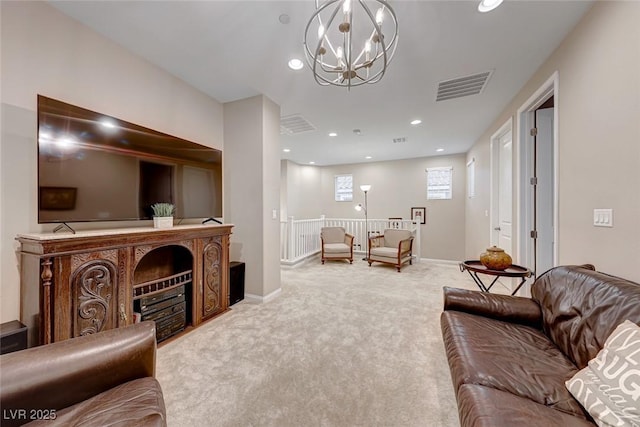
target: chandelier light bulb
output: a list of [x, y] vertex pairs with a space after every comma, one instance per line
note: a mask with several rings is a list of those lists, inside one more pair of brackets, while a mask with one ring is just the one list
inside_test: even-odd
[[376, 22], [379, 26], [380, 25], [383, 23], [384, 19], [384, 12], [383, 8], [379, 8], [376, 13], [376, 18], [375, 16]]
[[319, 25], [318, 28], [317, 35], [318, 33], [318, 39], [320, 40], [324, 37], [325, 29], [323, 25]]
[[344, 0], [343, 7], [343, 12], [346, 16], [347, 15], [350, 13], [351, 9], [351, 1], [349, 0]]

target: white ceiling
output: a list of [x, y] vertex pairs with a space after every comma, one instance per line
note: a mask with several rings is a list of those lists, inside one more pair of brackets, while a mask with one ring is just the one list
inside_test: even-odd
[[[314, 1], [95, 1], [53, 1], [55, 7], [223, 103], [261, 94], [265, 95], [281, 106], [281, 116], [300, 114], [316, 127], [315, 131], [294, 135], [281, 135], [281, 147], [292, 151], [281, 156], [302, 164], [313, 161], [318, 165], [368, 162], [466, 152], [580, 19], [593, 2], [585, 0], [506, 0], [498, 9], [484, 14], [477, 11], [478, 1], [390, 1], [399, 22], [399, 44], [395, 57], [381, 83], [353, 88], [321, 87], [315, 81], [308, 66], [296, 73], [286, 66], [291, 57], [303, 58], [303, 31], [314, 10]], [[438, 82], [490, 70], [494, 71], [482, 94], [435, 103]], [[282, 13], [290, 16], [289, 24], [281, 24], [278, 18]], [[422, 125], [410, 126], [409, 121], [422, 118]], [[406, 137], [406, 142], [394, 143], [393, 138]], [[327, 136], [331, 131], [339, 133], [336, 138]], [[355, 135], [352, 129], [361, 129], [361, 135]]]

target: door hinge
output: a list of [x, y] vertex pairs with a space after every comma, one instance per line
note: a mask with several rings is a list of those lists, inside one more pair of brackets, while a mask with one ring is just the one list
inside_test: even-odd
[[530, 131], [530, 135], [533, 136], [537, 136], [537, 128], [531, 128]]
[[534, 239], [537, 239], [538, 235], [537, 231], [535, 230], [531, 230], [530, 233], [530, 237]]
[[531, 177], [530, 180], [530, 184], [535, 186], [536, 184], [537, 186], [538, 182], [537, 177]]

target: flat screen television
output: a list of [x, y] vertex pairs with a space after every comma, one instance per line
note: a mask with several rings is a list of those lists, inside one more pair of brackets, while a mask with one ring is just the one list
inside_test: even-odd
[[167, 202], [176, 205], [175, 218], [205, 218], [222, 216], [222, 151], [136, 125], [119, 119], [38, 95], [38, 223], [135, 220], [152, 219], [151, 205], [158, 202]]

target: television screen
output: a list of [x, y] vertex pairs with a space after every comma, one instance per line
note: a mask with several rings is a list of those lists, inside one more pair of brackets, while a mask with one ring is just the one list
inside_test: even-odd
[[175, 218], [205, 218], [222, 216], [222, 151], [155, 131], [108, 116], [39, 95], [38, 100], [38, 223], [94, 221], [143, 220], [152, 218], [151, 205], [158, 202], [172, 203], [176, 206]]

